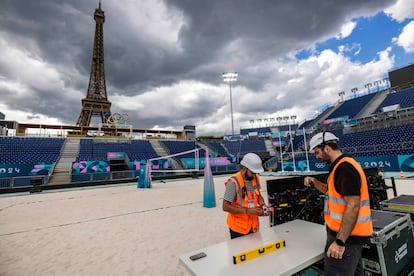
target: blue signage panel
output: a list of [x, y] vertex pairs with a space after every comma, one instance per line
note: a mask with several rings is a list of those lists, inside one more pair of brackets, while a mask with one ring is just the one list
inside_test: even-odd
[[398, 156], [398, 160], [400, 167], [400, 169], [407, 172], [413, 172], [414, 170], [414, 155], [400, 155]]
[[14, 177], [19, 176], [28, 175], [33, 167], [33, 164], [4, 164], [0, 165], [0, 177]]
[[[400, 155], [398, 156], [387, 156], [365, 157], [361, 157], [355, 158], [358, 163], [364, 168], [377, 168], [382, 167], [384, 172], [394, 172], [402, 170], [405, 171], [414, 171], [414, 155]], [[328, 171], [330, 166], [329, 164], [326, 164], [319, 160], [311, 159], [313, 160], [309, 160], [309, 167], [311, 171]], [[306, 160], [296, 160], [296, 171], [307, 171], [308, 166]], [[284, 171], [293, 171], [294, 169], [292, 161], [288, 161], [283, 163]], [[282, 167], [279, 162], [278, 167]]]
[[389, 171], [399, 171], [400, 169], [397, 156], [381, 156], [377, 157], [367, 157], [355, 158], [361, 165], [364, 168], [377, 168], [382, 167], [384, 172]]

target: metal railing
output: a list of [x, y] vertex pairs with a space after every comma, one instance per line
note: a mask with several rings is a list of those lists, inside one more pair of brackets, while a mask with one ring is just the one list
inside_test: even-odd
[[26, 176], [16, 177], [4, 178], [0, 178], [0, 188], [6, 188], [25, 187], [30, 187], [36, 185], [44, 185], [48, 183], [49, 176], [45, 175], [37, 175], [35, 176]]

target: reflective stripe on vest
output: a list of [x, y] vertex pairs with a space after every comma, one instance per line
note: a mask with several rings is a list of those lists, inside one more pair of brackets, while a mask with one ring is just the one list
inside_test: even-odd
[[328, 192], [325, 204], [325, 224], [331, 229], [337, 232], [340, 230], [344, 212], [346, 207], [346, 202], [343, 196], [336, 191], [334, 183], [334, 175], [337, 168], [341, 163], [346, 162], [352, 165], [356, 169], [359, 174], [361, 179], [360, 198], [360, 207], [356, 223], [350, 235], [361, 236], [370, 236], [373, 231], [373, 227], [371, 217], [369, 195], [367, 181], [365, 174], [361, 166], [353, 158], [347, 157], [342, 157], [337, 163], [331, 172], [328, 177]]
[[[248, 208], [248, 200], [253, 200], [255, 206], [259, 205], [258, 204], [258, 193], [256, 191], [258, 187], [259, 181], [256, 176], [252, 181], [252, 186], [255, 188], [254, 191], [247, 191], [247, 188], [243, 178], [240, 172], [238, 172], [231, 177], [226, 181], [225, 186], [230, 181], [235, 183], [236, 191], [236, 199], [231, 203], [242, 208]], [[258, 217], [245, 214], [234, 214], [228, 213], [227, 218], [227, 223], [230, 229], [239, 233], [243, 234], [247, 234], [252, 228], [254, 233], [257, 231], [258, 223]], [[246, 191], [247, 199], [243, 198], [243, 188], [246, 187]]]

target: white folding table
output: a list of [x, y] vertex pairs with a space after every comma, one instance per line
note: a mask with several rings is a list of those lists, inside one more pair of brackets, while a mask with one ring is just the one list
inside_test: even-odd
[[[238, 275], [291, 275], [315, 263], [323, 258], [326, 235], [325, 226], [301, 220], [295, 220], [286, 223], [274, 226], [246, 236], [223, 242], [183, 254], [179, 258], [182, 264], [194, 275]], [[279, 249], [246, 261], [239, 264], [233, 264], [233, 255], [239, 254], [280, 240], [285, 240], [286, 246]], [[193, 261], [189, 257], [200, 252], [204, 252], [206, 257]]]

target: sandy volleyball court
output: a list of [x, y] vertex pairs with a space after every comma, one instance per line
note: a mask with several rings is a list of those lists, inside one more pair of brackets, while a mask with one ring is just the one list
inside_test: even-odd
[[[179, 256], [184, 253], [227, 240], [229, 236], [225, 221], [226, 215], [221, 208], [222, 198], [226, 176], [214, 177], [216, 201], [217, 206], [213, 208], [203, 208], [203, 178], [161, 182], [152, 182], [152, 189], [136, 189], [136, 183], [122, 184], [115, 186], [97, 187], [74, 190], [60, 190], [35, 194], [4, 195], [0, 197], [0, 276], [39, 275], [189, 275], [188, 271], [179, 261]], [[397, 181], [397, 194], [414, 194], [414, 180], [403, 179]], [[262, 193], [267, 198], [265, 180], [277, 178], [274, 176], [262, 176], [263, 189]], [[261, 228], [269, 227], [268, 217], [261, 219]], [[390, 198], [393, 193], [389, 190]]]

